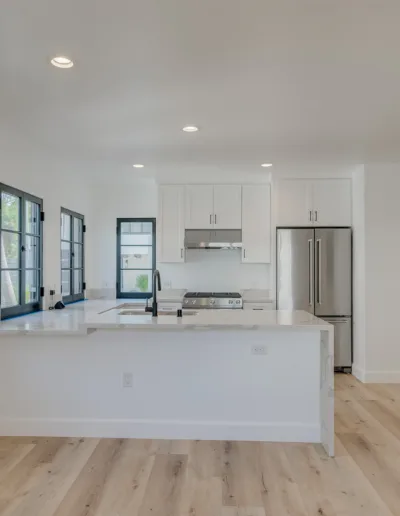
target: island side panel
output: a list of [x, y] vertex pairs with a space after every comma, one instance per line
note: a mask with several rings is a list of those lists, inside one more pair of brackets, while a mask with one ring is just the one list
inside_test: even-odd
[[321, 376], [320, 389], [321, 425], [322, 443], [327, 454], [332, 457], [334, 456], [334, 330], [333, 327], [327, 331], [321, 331]]
[[[0, 374], [0, 390], [8, 394], [1, 399], [0, 434], [5, 435], [46, 435], [197, 439], [204, 439], [321, 442], [320, 411], [320, 331], [287, 328], [275, 330], [220, 330], [138, 331], [131, 330], [97, 331], [86, 337], [16, 337], [3, 341]], [[132, 373], [132, 387], [123, 388], [123, 373]]]

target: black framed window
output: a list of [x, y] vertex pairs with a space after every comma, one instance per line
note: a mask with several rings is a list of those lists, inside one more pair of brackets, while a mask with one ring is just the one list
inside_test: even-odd
[[62, 298], [64, 303], [70, 303], [84, 299], [84, 291], [85, 287], [84, 280], [84, 235], [85, 231], [84, 216], [65, 208], [61, 208], [61, 290]]
[[156, 266], [156, 218], [119, 218], [117, 221], [117, 297], [126, 298], [150, 298], [152, 289], [152, 276]]
[[42, 236], [42, 216], [43, 200], [11, 187], [0, 184], [1, 240], [1, 319], [30, 313], [41, 310], [42, 281], [43, 277], [42, 262], [43, 247]]

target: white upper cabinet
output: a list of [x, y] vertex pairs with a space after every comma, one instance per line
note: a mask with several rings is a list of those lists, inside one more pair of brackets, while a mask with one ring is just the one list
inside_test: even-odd
[[314, 180], [292, 179], [285, 179], [278, 182], [277, 217], [277, 226], [351, 226], [352, 222], [351, 191], [351, 179], [318, 179]]
[[242, 226], [242, 187], [239, 185], [214, 185], [214, 229], [240, 229]]
[[184, 261], [185, 254], [184, 245], [184, 232], [185, 228], [184, 211], [184, 200], [185, 188], [182, 186], [169, 185], [159, 187], [159, 208], [157, 222], [157, 242], [158, 260], [161, 262], [179, 263]]
[[186, 203], [185, 214], [186, 212], [185, 221], [186, 229], [204, 229], [213, 227], [214, 223], [214, 193], [212, 185], [188, 185], [185, 187], [186, 191]]
[[312, 224], [312, 218], [311, 214], [312, 208], [312, 182], [305, 180], [281, 180], [278, 185], [278, 203], [277, 226], [306, 226]]
[[218, 229], [241, 229], [241, 185], [186, 185], [186, 221], [186, 229], [205, 229], [209, 228]]
[[326, 180], [317, 180], [313, 182], [313, 206], [314, 212], [313, 216], [315, 225], [324, 226], [351, 226], [352, 222], [352, 217], [351, 180], [345, 179], [328, 179]]
[[270, 185], [258, 185], [247, 185], [242, 187], [242, 240], [243, 244], [242, 253], [242, 263], [271, 263], [271, 190]]

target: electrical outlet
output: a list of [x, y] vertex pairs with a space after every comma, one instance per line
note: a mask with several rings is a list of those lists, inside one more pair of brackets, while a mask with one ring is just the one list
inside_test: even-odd
[[266, 355], [268, 354], [267, 347], [262, 345], [253, 345], [251, 349], [251, 353], [254, 355]]
[[123, 388], [132, 388], [133, 386], [133, 374], [129, 372], [125, 372], [124, 374], [123, 372], [123, 381], [122, 379]]

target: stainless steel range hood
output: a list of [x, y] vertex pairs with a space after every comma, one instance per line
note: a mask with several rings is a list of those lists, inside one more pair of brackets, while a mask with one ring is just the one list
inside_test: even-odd
[[238, 249], [242, 247], [242, 230], [185, 230], [185, 249]]

